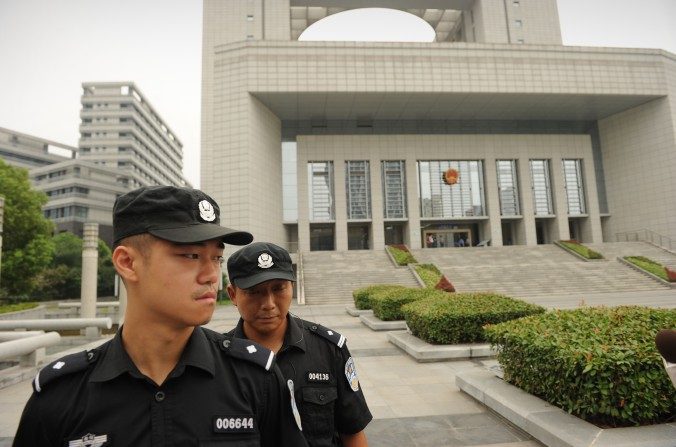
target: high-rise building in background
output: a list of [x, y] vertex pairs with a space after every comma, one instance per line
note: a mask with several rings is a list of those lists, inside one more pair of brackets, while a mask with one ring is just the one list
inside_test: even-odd
[[183, 162], [182, 144], [145, 97], [132, 82], [103, 82], [99, 83], [83, 83], [82, 103], [79, 148], [79, 158], [101, 166], [118, 169], [125, 177], [122, 181], [132, 189], [137, 187], [151, 185], [162, 185], [185, 186], [186, 182], [182, 174]]
[[[556, 0], [204, 0], [201, 177], [201, 187], [226, 207], [225, 224], [252, 231], [256, 238], [286, 244], [290, 249], [315, 250], [381, 249], [385, 244], [405, 243], [414, 248], [480, 243], [532, 245], [573, 238], [586, 242], [612, 241], [642, 227], [676, 240], [676, 84], [676, 55], [660, 50], [562, 46]], [[404, 10], [423, 18], [436, 32], [436, 41], [428, 43], [318, 42], [297, 41], [307, 27], [325, 17], [359, 7], [380, 7]]]
[[83, 88], [79, 148], [73, 147], [6, 129], [0, 128], [0, 157], [9, 164], [26, 169], [35, 188], [48, 194], [48, 202], [43, 208], [44, 215], [55, 223], [57, 232], [68, 231], [82, 237], [84, 222], [99, 223], [99, 236], [112, 247], [112, 208], [117, 197], [138, 186], [157, 185], [187, 186], [182, 171], [182, 144], [132, 82], [84, 83]]

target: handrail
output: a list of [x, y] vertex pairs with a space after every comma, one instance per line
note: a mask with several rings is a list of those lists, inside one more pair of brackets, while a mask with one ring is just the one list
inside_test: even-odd
[[89, 327], [93, 327], [101, 329], [111, 329], [112, 325], [112, 319], [107, 318], [76, 318], [54, 319], [39, 319], [17, 320], [6, 320], [0, 321], [0, 330], [20, 330], [24, 329], [31, 330], [47, 330], [51, 331], [66, 330], [75, 330], [84, 329]]
[[646, 242], [668, 251], [673, 252], [676, 247], [676, 243], [669, 237], [658, 233], [652, 230], [643, 227], [642, 229], [619, 232], [615, 234], [617, 242]]
[[20, 357], [20, 364], [23, 366], [35, 366], [43, 360], [45, 355], [45, 348], [51, 346], [58, 344], [62, 337], [56, 332], [35, 334], [31, 336], [18, 338], [11, 340], [3, 341], [0, 345], [0, 360], [5, 360], [17, 357]]

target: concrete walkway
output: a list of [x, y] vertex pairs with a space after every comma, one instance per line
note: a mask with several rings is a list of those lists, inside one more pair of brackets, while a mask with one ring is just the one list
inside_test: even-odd
[[[455, 373], [470, 369], [484, 369], [480, 362], [462, 361], [422, 364], [418, 363], [387, 341], [386, 332], [374, 333], [357, 319], [345, 313], [345, 305], [330, 305], [292, 306], [292, 310], [302, 318], [320, 323], [345, 335], [357, 366], [361, 384], [375, 420], [366, 428], [370, 447], [389, 446], [420, 446], [437, 447], [450, 446], [537, 447], [542, 445], [459, 390], [455, 384]], [[0, 390], [0, 446], [9, 446], [16, 430], [22, 409], [31, 392], [30, 381], [24, 381]], [[220, 306], [208, 327], [218, 331], [226, 331], [234, 326], [239, 315], [233, 306]]]

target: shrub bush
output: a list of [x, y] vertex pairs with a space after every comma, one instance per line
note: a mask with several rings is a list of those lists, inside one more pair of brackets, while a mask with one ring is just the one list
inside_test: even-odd
[[669, 281], [666, 270], [664, 266], [646, 257], [640, 256], [628, 256], [623, 259], [650, 273], [666, 281]]
[[405, 250], [392, 246], [387, 246], [387, 249], [393, 257], [396, 263], [401, 266], [405, 266], [409, 264], [417, 263], [417, 261], [413, 255], [409, 252]]
[[414, 335], [430, 343], [437, 344], [452, 344], [478, 342], [485, 341], [483, 325], [498, 323], [526, 316], [545, 312], [544, 308], [502, 295], [489, 293], [459, 293], [451, 294], [441, 291], [437, 291], [432, 297], [405, 305], [402, 309], [408, 326]]
[[9, 304], [0, 304], [0, 314], [5, 313], [14, 312], [18, 311], [31, 309], [37, 307], [39, 303], [33, 302], [19, 302], [21, 303]]
[[603, 255], [593, 250], [592, 250], [576, 241], [572, 240], [568, 241], [562, 240], [558, 243], [563, 247], [574, 252], [587, 259], [604, 259]]
[[427, 288], [405, 288], [392, 290], [383, 293], [375, 294], [372, 299], [372, 308], [375, 316], [384, 321], [403, 320], [404, 316], [400, 308], [406, 304], [422, 299], [438, 295], [438, 290]]
[[361, 310], [372, 309], [372, 299], [373, 295], [388, 292], [392, 290], [397, 290], [406, 289], [405, 286], [389, 284], [377, 284], [354, 290], [353, 293], [353, 297], [356, 308]]
[[442, 274], [434, 264], [419, 264], [414, 267], [417, 273], [424, 283], [426, 287], [434, 288], [441, 278]]
[[587, 421], [603, 425], [618, 426], [658, 423], [676, 414], [676, 392], [664, 369], [653, 338], [660, 329], [676, 327], [676, 310], [652, 309], [640, 307], [619, 307], [615, 308], [585, 308], [552, 312], [486, 327], [487, 340], [498, 346], [498, 359], [504, 371], [505, 380]]

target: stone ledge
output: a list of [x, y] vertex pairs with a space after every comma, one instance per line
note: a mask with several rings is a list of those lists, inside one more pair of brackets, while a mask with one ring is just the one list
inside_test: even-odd
[[498, 378], [491, 371], [474, 371], [456, 372], [456, 385], [460, 389], [549, 447], [674, 447], [676, 436], [676, 423], [661, 424], [652, 426], [603, 429], [576, 417]]
[[388, 332], [387, 337], [390, 342], [403, 350], [418, 362], [435, 362], [448, 360], [495, 356], [495, 352], [491, 349], [489, 344], [436, 345], [430, 344], [405, 331]]
[[372, 314], [368, 314], [360, 315], [359, 318], [362, 323], [374, 331], [386, 331], [399, 330], [408, 329], [405, 320], [389, 321], [383, 321], [376, 317]]
[[372, 310], [368, 309], [362, 310], [358, 309], [353, 305], [347, 305], [346, 304], [345, 309], [348, 314], [352, 316], [357, 317], [361, 315], [366, 315], [371, 314], [374, 312]]

